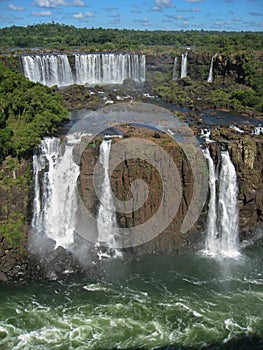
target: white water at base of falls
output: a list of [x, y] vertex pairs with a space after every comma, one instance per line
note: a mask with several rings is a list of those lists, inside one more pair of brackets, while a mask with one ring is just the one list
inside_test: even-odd
[[110, 179], [109, 172], [110, 153], [111, 147], [111, 139], [109, 140], [103, 140], [100, 146], [100, 154], [99, 161], [103, 168], [103, 180], [101, 185], [101, 189], [100, 204], [97, 217], [98, 239], [97, 247], [103, 246], [109, 248], [110, 252], [100, 253], [101, 257], [107, 257], [111, 255], [116, 256], [121, 256], [121, 253], [117, 250], [110, 247], [116, 247], [115, 232], [117, 226], [116, 215], [116, 209], [114, 205]]
[[[208, 162], [209, 174], [209, 183], [210, 195], [208, 207], [208, 212], [205, 247], [205, 253], [212, 256], [238, 257], [240, 255], [239, 250], [239, 240], [238, 235], [239, 227], [238, 194], [238, 190], [236, 172], [228, 151], [221, 151], [221, 164], [219, 179], [217, 179], [213, 160], [208, 149], [204, 149], [204, 155]], [[216, 191], [216, 181], [218, 181], [218, 195]]]
[[75, 215], [77, 208], [77, 199], [76, 195], [77, 187], [77, 179], [79, 175], [79, 166], [74, 162], [72, 153], [75, 145], [80, 142], [81, 138], [80, 134], [71, 134], [66, 137], [65, 149], [63, 154], [60, 153], [60, 139], [56, 138], [44, 138], [41, 142], [38, 153], [34, 153], [33, 160], [34, 182], [35, 187], [34, 208], [32, 226], [37, 234], [44, 235], [56, 242], [56, 247], [61, 246], [68, 249], [74, 242]]
[[182, 54], [181, 65], [181, 74], [180, 78], [183, 78], [187, 76], [187, 60], [188, 52], [184, 52], [186, 53]]
[[212, 56], [210, 66], [209, 73], [207, 81], [210, 83], [213, 82], [213, 63], [214, 59]]

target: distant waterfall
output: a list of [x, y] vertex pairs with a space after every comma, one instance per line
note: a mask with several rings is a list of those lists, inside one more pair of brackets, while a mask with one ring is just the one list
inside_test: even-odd
[[74, 241], [75, 214], [77, 209], [77, 201], [76, 197], [77, 185], [77, 179], [79, 175], [79, 167], [73, 160], [72, 152], [75, 144], [80, 142], [80, 135], [71, 134], [67, 136], [64, 153], [60, 154], [60, 140], [57, 138], [44, 138], [41, 142], [39, 149], [33, 156], [34, 186], [34, 208], [32, 226], [38, 234], [46, 236], [52, 239], [56, 242], [56, 246], [62, 246], [68, 248]]
[[85, 55], [81, 54], [75, 56], [76, 83], [79, 84], [121, 84], [126, 78], [130, 78], [140, 82], [145, 80], [145, 56], [121, 54], [91, 54]]
[[213, 82], [213, 62], [214, 58], [212, 56], [210, 66], [209, 73], [207, 81], [210, 83]]
[[51, 86], [57, 85], [58, 86], [64, 86], [73, 84], [74, 82], [73, 74], [69, 63], [67, 55], [36, 55], [34, 56], [22, 56], [22, 63], [25, 76], [30, 80], [34, 82], [38, 82], [44, 85]]
[[[101, 203], [98, 212], [97, 220], [98, 234], [98, 246], [102, 245], [109, 248], [116, 246], [114, 232], [117, 226], [115, 207], [113, 201], [113, 197], [109, 173], [110, 150], [111, 148], [111, 140], [103, 140], [100, 146], [100, 154], [99, 161], [103, 168], [103, 180], [101, 188], [102, 188], [100, 199]], [[118, 253], [114, 250], [115, 255]]]
[[177, 80], [179, 75], [178, 72], [178, 66], [177, 68], [178, 61], [178, 57], [175, 57], [174, 61], [173, 72], [173, 78], [171, 79], [176, 80]]
[[[230, 158], [228, 151], [221, 151], [221, 159], [219, 179], [216, 176], [214, 164], [208, 149], [204, 149], [204, 155], [208, 162], [209, 174], [209, 186], [210, 194], [207, 223], [207, 232], [205, 246], [206, 252], [210, 255], [219, 255], [231, 257], [235, 257], [239, 255], [239, 246], [238, 231], [239, 227], [238, 222], [238, 218], [239, 214], [238, 209], [238, 188], [235, 168]], [[218, 194], [216, 190], [216, 181], [218, 181]]]
[[182, 53], [181, 68], [181, 74], [180, 78], [183, 78], [187, 76], [187, 60], [188, 52], [187, 52], [183, 54]]
[[117, 54], [110, 53], [108, 54], [74, 54], [74, 67], [71, 66], [67, 55], [30, 55], [21, 56], [22, 63], [25, 76], [32, 81], [42, 83], [40, 84], [51, 86], [55, 85], [60, 86], [67, 86], [75, 83], [80, 85], [87, 84], [121, 84], [127, 77], [139, 82], [145, 81], [145, 55]]

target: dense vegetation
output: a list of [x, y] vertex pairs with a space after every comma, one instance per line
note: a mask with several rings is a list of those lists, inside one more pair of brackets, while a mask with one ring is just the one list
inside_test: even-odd
[[66, 110], [62, 107], [60, 96], [53, 90], [45, 86], [31, 82], [25, 78], [23, 74], [19, 72], [14, 72], [6, 68], [0, 63], [0, 162], [8, 155], [19, 156], [25, 156], [32, 153], [32, 149], [39, 143], [43, 135], [49, 134], [55, 131], [57, 127], [68, 115]]
[[54, 132], [62, 121], [68, 117], [67, 111], [62, 107], [61, 98], [55, 91], [45, 86], [31, 82], [20, 72], [14, 71], [4, 67], [0, 61], [0, 170], [0, 191], [1, 195], [0, 220], [0, 240], [8, 249], [15, 248], [21, 249], [27, 243], [22, 244], [25, 237], [25, 226], [29, 219], [27, 204], [30, 195], [31, 177], [31, 170], [30, 163], [22, 158], [31, 157], [33, 149], [38, 145], [43, 136]]
[[140, 47], [159, 45], [176, 47], [195, 46], [199, 48], [206, 48], [207, 51], [213, 52], [224, 49], [224, 51], [232, 52], [243, 49], [250, 50], [263, 48], [263, 40], [262, 33], [248, 32], [230, 32], [196, 31], [154, 31], [126, 30], [95, 28], [78, 28], [66, 25], [53, 23], [45, 24], [31, 25], [26, 27], [14, 26], [0, 29], [0, 47], [2, 50], [10, 48], [20, 48], [37, 47], [62, 50], [71, 47], [87, 47], [90, 51], [99, 49], [106, 50], [125, 50], [140, 49]]

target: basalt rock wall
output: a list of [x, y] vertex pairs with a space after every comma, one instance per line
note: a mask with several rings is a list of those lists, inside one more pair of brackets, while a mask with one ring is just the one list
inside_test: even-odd
[[[262, 136], [239, 135], [229, 128], [218, 128], [212, 131], [212, 137], [216, 142], [208, 145], [216, 165], [220, 167], [220, 154], [222, 147], [228, 149], [237, 172], [239, 191], [240, 235], [240, 240], [251, 240], [255, 235], [255, 229], [262, 228], [263, 220], [263, 144]], [[158, 236], [144, 244], [133, 248], [133, 254], [138, 255], [150, 253], [166, 253], [190, 251], [202, 248], [204, 240], [207, 212], [207, 202], [205, 205], [199, 219], [188, 233], [182, 234], [180, 230], [182, 223], [191, 202], [193, 191], [193, 174], [189, 163], [179, 145], [166, 135], [161, 133], [158, 140], [152, 131], [136, 130], [134, 135], [143, 137], [158, 143], [173, 159], [179, 172], [183, 190], [179, 207], [171, 223]], [[111, 182], [113, 191], [117, 198], [123, 201], [131, 200], [134, 195], [131, 191], [131, 185], [136, 179], [143, 179], [149, 186], [149, 192], [147, 200], [139, 209], [128, 213], [117, 213], [119, 227], [133, 227], [144, 223], [154, 216], [160, 205], [163, 192], [163, 182], [155, 168], [143, 160], [139, 159], [129, 159], [118, 165], [112, 173]], [[86, 206], [96, 215], [99, 203], [93, 187], [93, 168], [98, 158], [99, 150], [99, 144], [87, 147], [82, 157], [82, 166], [80, 178], [80, 190]], [[139, 186], [135, 189], [140, 192], [145, 190]], [[164, 204], [168, 207], [172, 204], [168, 202]]]

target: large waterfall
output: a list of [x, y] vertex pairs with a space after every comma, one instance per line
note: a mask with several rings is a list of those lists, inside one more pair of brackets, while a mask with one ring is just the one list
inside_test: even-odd
[[238, 213], [238, 190], [236, 173], [235, 168], [230, 158], [228, 151], [222, 151], [221, 154], [221, 169], [219, 178], [219, 182], [220, 186], [219, 193], [218, 212], [219, 218], [219, 235], [221, 239], [221, 250], [227, 253], [227, 255], [231, 255], [235, 254], [238, 250], [238, 230], [239, 226]]
[[213, 83], [213, 63], [214, 59], [212, 56], [210, 66], [209, 73], [207, 81], [211, 83], [212, 81]]
[[79, 175], [79, 167], [73, 160], [72, 152], [75, 144], [80, 142], [80, 135], [73, 134], [67, 136], [65, 148], [63, 155], [60, 151], [60, 140], [57, 138], [44, 138], [41, 143], [38, 152], [35, 152], [33, 159], [34, 181], [34, 190], [35, 194], [34, 201], [34, 209], [32, 225], [38, 234], [47, 236], [55, 241], [57, 246], [62, 246], [68, 248], [74, 241], [75, 215], [77, 208], [77, 200], [76, 196], [77, 186], [77, 179]]
[[22, 56], [22, 63], [25, 76], [30, 80], [34, 82], [38, 82], [44, 85], [51, 86], [57, 85], [58, 86], [65, 86], [73, 84], [74, 80], [72, 70], [69, 63], [67, 55], [36, 55], [34, 56]]
[[55, 85], [60, 86], [67, 86], [75, 83], [80, 85], [89, 84], [121, 84], [127, 77], [139, 82], [145, 81], [145, 55], [118, 54], [108, 53], [110, 54], [77, 54], [73, 55], [74, 63], [72, 67], [66, 54], [54, 55], [23, 55], [21, 59], [25, 76], [31, 80], [46, 85], [51, 86]]
[[[209, 184], [210, 194], [207, 223], [207, 232], [205, 245], [206, 252], [210, 255], [221, 255], [231, 257], [235, 257], [239, 255], [239, 248], [238, 231], [239, 227], [238, 222], [238, 190], [236, 173], [235, 168], [230, 158], [228, 151], [221, 151], [221, 158], [219, 179], [217, 179], [214, 163], [212, 158], [208, 149], [204, 149], [205, 158], [207, 159], [209, 171]], [[218, 194], [216, 190], [216, 181], [218, 181]]]
[[136, 81], [141, 82], [145, 80], [145, 56], [118, 54], [91, 54], [85, 55], [81, 54], [75, 56], [76, 84], [107, 84], [116, 83], [120, 84], [127, 78], [131, 78]]
[[[60, 146], [60, 139], [47, 137], [42, 140], [39, 148], [35, 153], [33, 157], [34, 185], [34, 200], [32, 226], [38, 237], [46, 237], [51, 239], [56, 243], [56, 247], [61, 246], [74, 251], [75, 231], [79, 227], [78, 214], [81, 210], [78, 205], [77, 182], [80, 172], [79, 166], [74, 161], [74, 147], [81, 142], [82, 133], [74, 133], [67, 135], [64, 147]], [[99, 160], [103, 174], [101, 185], [100, 204], [97, 216], [97, 230], [94, 231], [97, 237], [98, 256], [111, 256], [120, 257], [121, 253], [115, 249], [116, 245], [114, 231], [117, 226], [109, 173], [109, 164], [111, 144], [111, 140], [105, 140], [101, 142]], [[104, 250], [100, 247], [104, 246]]]
[[188, 52], [184, 52], [186, 53], [182, 54], [181, 67], [181, 76], [179, 77], [183, 78], [187, 76], [187, 60]]
[[[101, 186], [100, 204], [97, 218], [98, 236], [98, 246], [102, 245], [109, 248], [116, 246], [116, 243], [114, 231], [116, 230], [117, 225], [115, 209], [113, 198], [109, 173], [109, 167], [111, 144], [111, 140], [103, 140], [100, 146], [100, 155], [99, 159], [100, 163], [103, 168], [103, 180]], [[116, 255], [117, 251], [114, 251], [115, 256]]]

